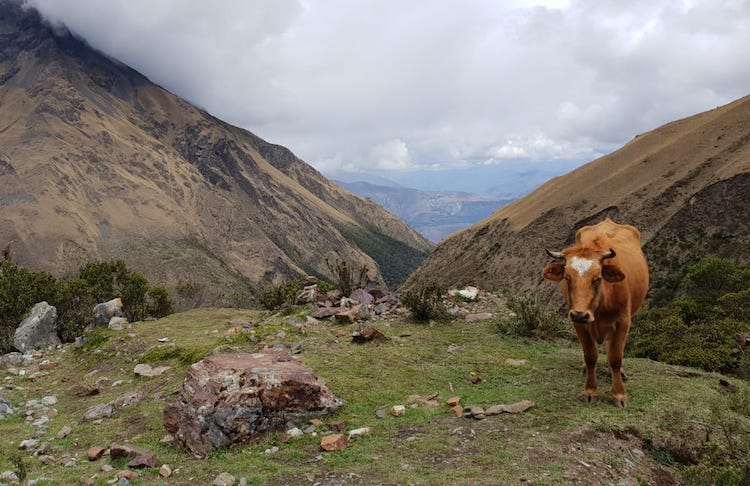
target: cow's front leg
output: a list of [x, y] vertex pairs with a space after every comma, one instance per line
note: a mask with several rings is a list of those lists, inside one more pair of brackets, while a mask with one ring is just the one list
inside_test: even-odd
[[612, 381], [611, 393], [613, 402], [616, 406], [624, 408], [628, 406], [628, 398], [624, 386], [624, 382], [627, 378], [622, 371], [622, 362], [625, 344], [629, 328], [629, 323], [625, 324], [617, 324], [615, 333], [610, 343], [608, 354], [608, 358]]
[[598, 402], [598, 387], [596, 375], [596, 365], [598, 358], [598, 352], [597, 347], [585, 325], [575, 324], [576, 332], [583, 349], [586, 378], [586, 382], [583, 397], [583, 403], [592, 404]]

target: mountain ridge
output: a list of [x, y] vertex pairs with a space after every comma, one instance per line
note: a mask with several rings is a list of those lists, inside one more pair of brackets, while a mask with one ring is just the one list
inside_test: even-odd
[[547, 261], [543, 248], [561, 249], [572, 242], [576, 228], [599, 221], [608, 216], [619, 222], [631, 224], [639, 228], [652, 273], [654, 293], [671, 294], [685, 264], [709, 254], [747, 260], [741, 251], [750, 241], [749, 204], [746, 197], [750, 170], [750, 97], [744, 97], [722, 107], [669, 123], [634, 138], [620, 149], [549, 181], [528, 195], [500, 209], [488, 218], [444, 240], [403, 285], [407, 288], [428, 281], [448, 286], [457, 286], [472, 283], [484, 288], [505, 288], [517, 290], [535, 290], [548, 298], [555, 292], [542, 282], [539, 271]]
[[144, 76], [98, 52], [67, 31], [46, 26], [37, 12], [5, 0], [0, 17], [0, 120], [0, 207], [0, 245], [10, 245], [14, 261], [33, 269], [45, 269], [61, 275], [74, 273], [80, 264], [93, 259], [122, 258], [152, 279], [174, 286], [195, 281], [213, 295], [209, 302], [229, 303], [262, 287], [307, 273], [330, 277], [325, 258], [367, 265], [373, 279], [396, 286], [433, 246], [401, 221], [369, 201], [353, 195], [332, 183], [288, 150], [220, 120], [155, 85]]

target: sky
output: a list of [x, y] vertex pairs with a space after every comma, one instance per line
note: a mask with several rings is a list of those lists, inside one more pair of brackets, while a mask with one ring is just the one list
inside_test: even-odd
[[156, 83], [226, 121], [249, 130], [270, 142], [281, 144], [330, 177], [340, 172], [370, 171], [385, 176], [423, 170], [474, 169], [512, 163], [519, 165], [585, 163], [620, 147], [635, 136], [673, 120], [708, 110], [750, 94], [750, 1], [746, 0], [538, 0], [224, 0], [217, 2], [197, 0], [26, 0], [52, 22], [61, 22], [94, 47], [140, 71]]

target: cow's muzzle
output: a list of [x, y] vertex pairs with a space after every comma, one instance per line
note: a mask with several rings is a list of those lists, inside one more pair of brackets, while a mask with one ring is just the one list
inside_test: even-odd
[[592, 319], [591, 313], [586, 311], [584, 312], [571, 310], [569, 313], [569, 316], [572, 322], [576, 324], [585, 324], [591, 321]]

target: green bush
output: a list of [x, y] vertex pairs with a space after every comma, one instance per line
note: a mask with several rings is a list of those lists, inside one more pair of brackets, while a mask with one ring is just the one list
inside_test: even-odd
[[263, 307], [269, 310], [275, 310], [295, 305], [296, 294], [303, 289], [305, 285], [305, 279], [300, 278], [277, 285], [267, 287], [260, 292], [259, 301]]
[[543, 306], [535, 296], [509, 296], [507, 300], [507, 306], [511, 313], [498, 319], [496, 323], [497, 328], [501, 333], [513, 336], [526, 337], [549, 340], [561, 337], [571, 338], [573, 335], [571, 326], [553, 310]]
[[683, 280], [684, 296], [665, 306], [655, 307], [641, 311], [634, 319], [627, 348], [628, 354], [675, 364], [701, 368], [706, 370], [734, 374], [745, 377], [750, 376], [750, 351], [739, 346], [735, 337], [738, 333], [750, 332], [750, 274], [746, 266], [736, 265], [727, 260], [709, 257], [690, 265]]
[[326, 257], [325, 262], [334, 279], [334, 285], [343, 292], [344, 295], [348, 297], [355, 289], [363, 287], [367, 284], [369, 278], [368, 275], [369, 270], [366, 265], [362, 264], [356, 272], [354, 268], [350, 268], [346, 261], [340, 261], [337, 259], [333, 263]]
[[94, 304], [122, 297], [126, 316], [130, 321], [141, 320], [148, 316], [161, 317], [171, 312], [172, 302], [166, 289], [160, 286], [150, 287], [145, 277], [139, 273], [130, 271], [123, 261], [99, 262], [87, 263], [80, 268], [77, 277], [63, 282], [45, 272], [32, 272], [13, 263], [7, 258], [0, 261], [0, 354], [10, 351], [15, 330], [36, 303], [46, 301], [57, 308], [59, 338], [65, 342], [70, 342], [83, 333], [84, 328], [92, 322]]
[[427, 285], [407, 291], [401, 298], [402, 304], [411, 311], [413, 319], [417, 322], [441, 321], [448, 320], [450, 316], [443, 301], [444, 290], [438, 286], [434, 285]]

